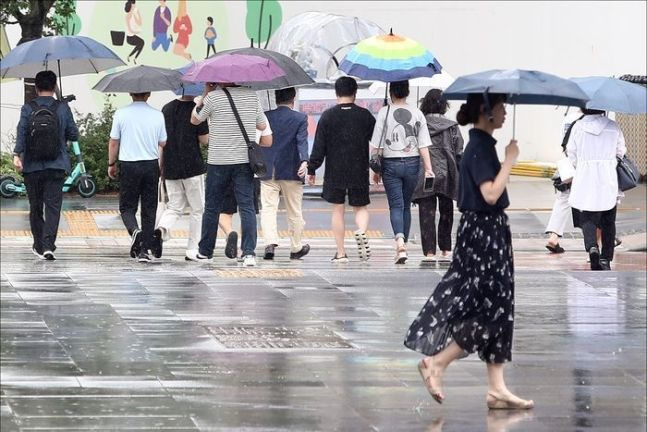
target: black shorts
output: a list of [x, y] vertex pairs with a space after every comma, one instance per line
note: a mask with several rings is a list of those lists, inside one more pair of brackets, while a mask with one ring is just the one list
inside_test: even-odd
[[[233, 184], [227, 189], [223, 198], [221, 213], [232, 215], [237, 213], [237, 202], [235, 196]], [[254, 177], [254, 205], [256, 214], [259, 214], [260, 204], [260, 180]]]
[[345, 202], [346, 195], [348, 195], [348, 203], [350, 206], [357, 207], [365, 206], [370, 204], [369, 192], [369, 188], [351, 188], [347, 189], [332, 187], [327, 187], [324, 185], [321, 197], [326, 201], [333, 204], [344, 204]]

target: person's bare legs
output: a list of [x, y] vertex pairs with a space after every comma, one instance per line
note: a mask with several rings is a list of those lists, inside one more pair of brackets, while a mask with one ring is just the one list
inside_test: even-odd
[[344, 243], [345, 233], [345, 224], [344, 220], [345, 204], [333, 204], [333, 207], [331, 221], [331, 226], [335, 240], [337, 248], [337, 257], [342, 257], [346, 255]]
[[450, 364], [465, 353], [456, 342], [452, 341], [450, 344], [437, 354], [433, 356], [424, 357], [418, 366], [421, 373], [427, 389], [434, 399], [441, 404], [444, 399], [444, 395], [442, 389], [442, 379], [444, 372]]
[[366, 233], [368, 228], [369, 220], [369, 214], [368, 210], [366, 206], [360, 207], [353, 207], [355, 214], [355, 220], [357, 227], [362, 233]]
[[221, 230], [224, 232], [225, 236], [226, 236], [233, 230], [232, 225], [233, 227], [233, 216], [232, 214], [220, 213], [219, 219], [218, 223]]
[[487, 363], [488, 383], [488, 395], [487, 400], [489, 408], [520, 409], [525, 409], [532, 408], [535, 403], [531, 400], [525, 400], [520, 398], [509, 391], [505, 383], [503, 372], [504, 364], [502, 363]]

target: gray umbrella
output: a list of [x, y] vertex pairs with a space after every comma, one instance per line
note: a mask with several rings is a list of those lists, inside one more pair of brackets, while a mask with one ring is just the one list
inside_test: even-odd
[[145, 93], [155, 91], [174, 91], [181, 87], [182, 83], [182, 73], [176, 70], [142, 65], [138, 66], [104, 76], [92, 89], [108, 93]]
[[247, 48], [233, 49], [220, 52], [211, 57], [214, 57], [230, 53], [235, 53], [256, 56], [273, 60], [279, 68], [285, 72], [285, 75], [270, 81], [262, 82], [237, 82], [236, 84], [249, 87], [255, 90], [260, 90], [279, 89], [289, 87], [294, 87], [313, 84], [314, 82], [298, 64], [289, 57], [280, 53], [274, 51], [251, 47]]

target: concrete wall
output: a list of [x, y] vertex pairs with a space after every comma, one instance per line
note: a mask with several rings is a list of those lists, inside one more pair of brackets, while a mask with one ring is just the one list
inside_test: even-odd
[[[399, 1], [377, 2], [355, 1], [282, 1], [283, 22], [297, 14], [308, 11], [321, 11], [347, 15], [356, 15], [373, 21], [385, 29], [393, 27], [394, 31], [420, 41], [432, 51], [447, 71], [454, 76], [495, 68], [513, 68], [536, 69], [567, 77], [598, 75], [647, 74], [647, 2], [527, 2], [429, 2]], [[555, 161], [559, 156], [559, 146], [565, 108], [519, 106], [517, 110], [517, 136], [521, 149], [521, 160]], [[220, 38], [218, 50], [249, 44], [245, 31], [246, 2], [196, 2], [189, 3], [189, 11], [207, 7], [218, 12], [215, 17]], [[94, 37], [109, 45], [109, 35], [104, 31], [98, 37], [95, 33], [107, 23], [120, 27], [123, 20], [123, 1], [79, 1], [78, 13], [83, 19], [82, 34]], [[63, 81], [65, 93], [75, 93], [78, 99], [74, 106], [81, 112], [97, 110], [101, 103], [101, 96], [88, 89], [101, 77], [88, 76], [80, 78], [68, 78]], [[2, 84], [2, 138], [15, 127], [17, 119], [16, 107], [23, 103], [20, 83]], [[176, 67], [185, 63], [180, 57], [158, 53], [147, 57], [148, 62]], [[511, 138], [512, 116], [510, 112], [507, 125], [496, 135], [502, 143]], [[156, 2], [139, 1], [138, 5], [148, 14], [144, 21], [149, 20]], [[9, 26], [7, 31], [13, 45], [19, 37], [18, 26]], [[202, 54], [204, 41], [191, 41], [192, 52]], [[152, 103], [159, 106], [171, 96], [158, 93]], [[200, 40], [203, 29], [202, 20], [197, 18], [195, 38]], [[168, 0], [170, 10], [175, 11], [177, 1]], [[127, 53], [123, 47], [117, 51], [125, 60]], [[458, 109], [459, 103], [454, 102], [450, 116]]]

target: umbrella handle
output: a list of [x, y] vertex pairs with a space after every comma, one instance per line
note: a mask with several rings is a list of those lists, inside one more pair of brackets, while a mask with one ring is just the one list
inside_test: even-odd
[[517, 103], [513, 104], [513, 134], [512, 138], [514, 141], [516, 134], [516, 104]]

